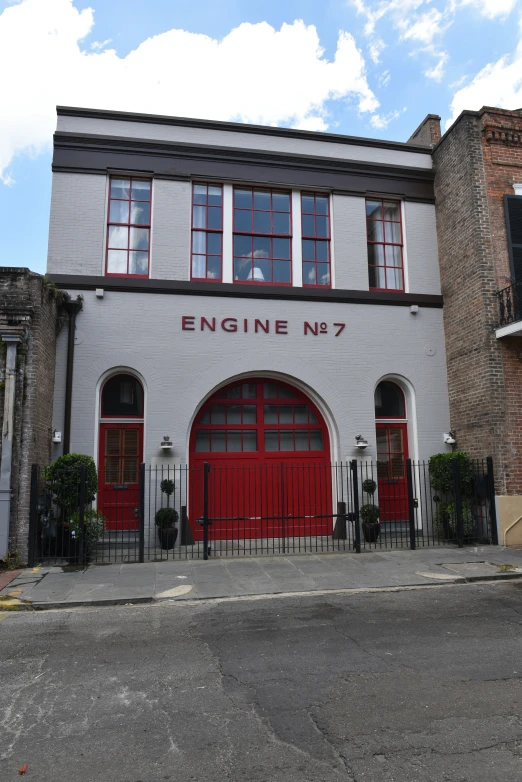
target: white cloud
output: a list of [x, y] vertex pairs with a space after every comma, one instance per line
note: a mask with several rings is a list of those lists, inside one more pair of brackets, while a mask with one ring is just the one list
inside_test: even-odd
[[411, 40], [418, 41], [426, 45], [431, 44], [436, 36], [440, 35], [447, 29], [451, 22], [446, 21], [445, 15], [433, 8], [416, 18], [412, 24], [410, 20], [403, 20], [398, 24], [404, 31], [402, 37], [406, 40]]
[[101, 42], [97, 41], [92, 42], [90, 46], [91, 50], [101, 50], [106, 48], [109, 43], [111, 43], [112, 39], [107, 39]]
[[55, 105], [60, 104], [240, 121], [272, 125], [282, 124], [326, 130], [326, 101], [345, 100], [353, 102], [359, 112], [374, 112], [380, 104], [367, 83], [364, 60], [351, 34], [340, 31], [333, 61], [325, 59], [315, 26], [306, 26], [300, 19], [277, 30], [266, 23], [242, 24], [220, 40], [174, 29], [147, 39], [125, 57], [119, 57], [114, 49], [92, 50], [85, 40], [94, 29], [94, 11], [90, 7], [79, 11], [72, 0], [24, 0], [8, 7], [0, 14], [0, 72], [10, 76], [2, 81], [3, 116], [0, 131], [0, 175], [7, 177], [6, 167], [17, 153], [36, 154], [49, 144], [55, 125]]
[[392, 121], [396, 119], [400, 116], [401, 112], [396, 110], [386, 115], [373, 114], [370, 118], [370, 123], [374, 128], [379, 129], [385, 129]]
[[481, 14], [491, 19], [498, 17], [507, 17], [515, 7], [518, 1], [519, 0], [460, 0], [460, 5], [464, 6], [471, 5], [475, 6]]
[[439, 61], [433, 68], [429, 69], [424, 72], [427, 77], [434, 80], [438, 82], [442, 81], [442, 79], [445, 73], [444, 67], [449, 58], [448, 52], [441, 52], [439, 55]]
[[386, 45], [383, 40], [379, 38], [375, 38], [369, 45], [368, 49], [370, 57], [375, 64], [378, 64], [380, 61], [380, 56], [382, 52], [386, 47]]
[[385, 70], [378, 78], [378, 83], [380, 87], [386, 87], [389, 83], [391, 79], [391, 75], [389, 71], [390, 70]]

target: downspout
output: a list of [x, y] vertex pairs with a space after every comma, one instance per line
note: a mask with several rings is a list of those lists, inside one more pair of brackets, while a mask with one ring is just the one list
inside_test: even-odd
[[1, 333], [1, 339], [7, 345], [6, 356], [5, 383], [4, 410], [2, 437], [2, 449], [0, 467], [0, 559], [4, 559], [8, 551], [11, 501], [12, 493], [11, 489], [12, 457], [14, 423], [15, 403], [16, 369], [17, 346], [23, 339], [22, 334], [10, 333]]
[[77, 314], [82, 310], [82, 302], [79, 297], [76, 301], [68, 301], [64, 305], [69, 317], [68, 328], [67, 362], [66, 373], [65, 405], [64, 424], [63, 455], [69, 454], [70, 448], [71, 420], [73, 376], [74, 354], [76, 319]]

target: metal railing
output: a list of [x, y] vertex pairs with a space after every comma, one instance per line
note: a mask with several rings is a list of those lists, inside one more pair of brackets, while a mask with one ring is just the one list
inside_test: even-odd
[[497, 292], [499, 303], [499, 327], [505, 326], [520, 320], [522, 320], [522, 283], [515, 283]]
[[86, 488], [85, 468], [61, 476], [62, 485], [50, 482], [46, 468], [32, 467], [30, 530], [29, 541], [30, 563], [73, 565], [172, 560], [176, 559], [332, 552], [410, 548], [469, 543], [497, 543], [492, 459], [451, 461], [442, 477], [428, 461], [396, 460], [389, 462], [356, 461], [335, 464], [271, 462], [248, 465], [229, 463], [166, 467], [141, 465], [138, 484], [105, 486], [93, 501]]

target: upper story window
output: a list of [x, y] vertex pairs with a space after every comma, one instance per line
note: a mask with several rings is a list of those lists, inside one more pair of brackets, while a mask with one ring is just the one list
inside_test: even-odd
[[290, 193], [281, 191], [246, 188], [234, 188], [233, 205], [233, 248], [234, 256], [233, 276], [234, 282], [243, 282], [267, 284], [290, 285], [292, 280], [291, 259], [291, 202]]
[[221, 186], [194, 183], [193, 188], [192, 213], [192, 253], [191, 278], [220, 281], [222, 280], [222, 251], [223, 229], [223, 194]]
[[129, 276], [148, 276], [149, 271], [151, 209], [151, 181], [130, 177], [128, 178], [110, 178], [110, 185], [108, 219], [106, 271], [107, 275]]
[[325, 195], [309, 193], [303, 193], [301, 199], [303, 282], [303, 286], [330, 286], [331, 282], [330, 245], [330, 231], [329, 198]]
[[403, 247], [400, 202], [381, 199], [367, 199], [366, 204], [369, 280], [370, 289], [404, 291], [403, 261]]
[[104, 384], [101, 397], [101, 413], [102, 417], [114, 417], [118, 418], [125, 417], [143, 417], [143, 389], [140, 382], [133, 376], [128, 374], [118, 374], [108, 379]]

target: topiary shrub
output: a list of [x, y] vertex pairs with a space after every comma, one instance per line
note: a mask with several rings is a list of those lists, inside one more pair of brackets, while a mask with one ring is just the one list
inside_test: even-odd
[[97, 473], [95, 463], [92, 457], [83, 454], [71, 453], [60, 457], [46, 469], [46, 479], [49, 489], [53, 494], [55, 503], [60, 507], [67, 516], [72, 515], [78, 510], [80, 497], [80, 470], [83, 465], [86, 469], [85, 504], [90, 503], [94, 500], [98, 487]]
[[374, 524], [379, 522], [380, 513], [380, 509], [378, 506], [371, 504], [366, 504], [361, 507], [359, 513], [360, 513], [360, 517], [364, 523], [372, 523]]
[[452, 462], [457, 460], [459, 464], [460, 481], [461, 489], [461, 497], [468, 498], [473, 496], [474, 482], [473, 469], [469, 456], [464, 452], [459, 451], [451, 453], [442, 453], [431, 456], [429, 460], [429, 465], [430, 483], [433, 490], [438, 494], [446, 495], [453, 494], [454, 488], [454, 483]]
[[179, 516], [178, 512], [174, 508], [168, 507], [158, 509], [155, 515], [155, 523], [160, 530], [171, 529], [177, 524]]

